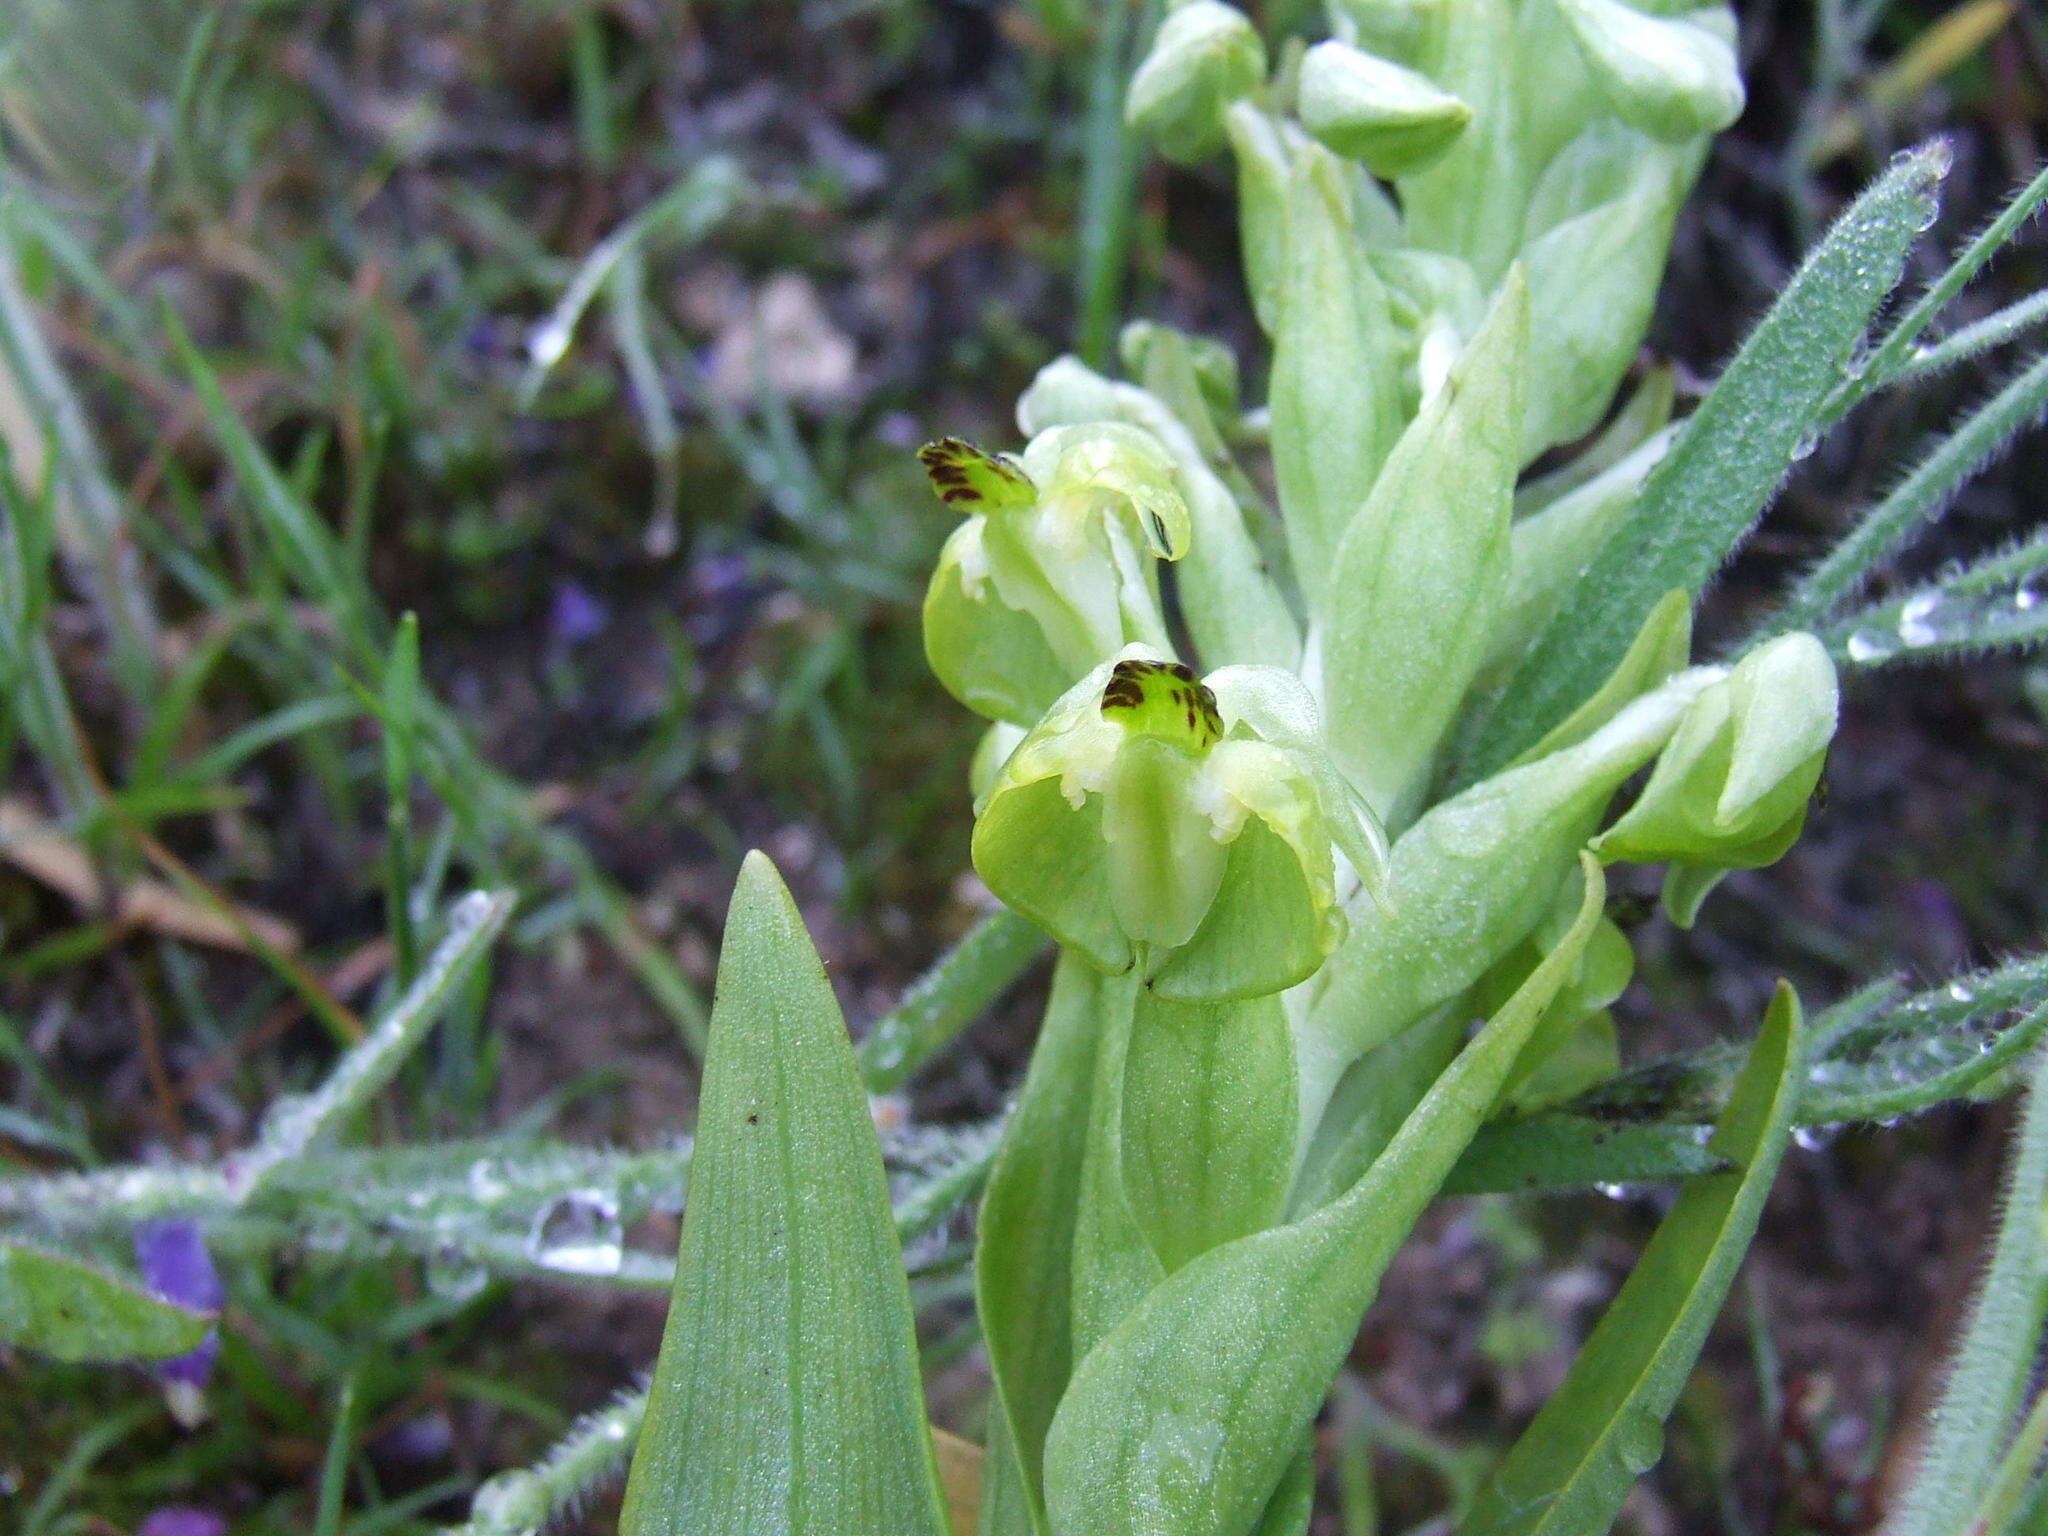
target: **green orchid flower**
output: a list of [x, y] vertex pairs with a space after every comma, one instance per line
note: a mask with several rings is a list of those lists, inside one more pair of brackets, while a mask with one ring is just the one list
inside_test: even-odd
[[1190, 667], [1135, 645], [1077, 682], [1009, 754], [980, 805], [972, 846], [976, 868], [994, 893], [1108, 974], [1140, 969], [1157, 995], [1180, 1001], [1211, 1001], [1276, 993], [1313, 973], [1346, 933], [1342, 902], [1355, 882], [1377, 883], [1385, 858], [1384, 835], [1322, 755], [1311, 697], [1292, 675], [1266, 666], [1225, 668], [1200, 681]]
[[989, 454], [953, 437], [928, 445], [919, 455], [942, 501], [969, 514], [943, 548], [923, 606], [927, 657], [940, 680], [962, 703], [993, 720], [1029, 726], [1082, 674], [1131, 643], [1169, 647], [1158, 591], [1157, 561], [1181, 559], [1189, 544], [1191, 522], [1170, 455], [1152, 434], [1129, 424], [1104, 422], [1051, 428], [1035, 437], [1019, 459]]

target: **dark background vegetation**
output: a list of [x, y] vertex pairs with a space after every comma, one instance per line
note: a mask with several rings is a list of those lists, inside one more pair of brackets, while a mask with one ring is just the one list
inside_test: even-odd
[[[910, 451], [941, 432], [1012, 447], [1014, 395], [1077, 335], [1090, 8], [1002, 1], [279, 0], [210, 6], [12, 1], [0, 21], [8, 228], [41, 324], [81, 396], [130, 519], [166, 670], [233, 631], [163, 747], [158, 797], [85, 842], [111, 885], [161, 869], [140, 829], [220, 893], [293, 925], [298, 958], [346, 1003], [371, 1008], [386, 970], [380, 738], [335, 671], [334, 613], [291, 601], [170, 344], [164, 309], [181, 316], [243, 420], [338, 529], [388, 610], [419, 613], [427, 678], [534, 824], [568, 835], [629, 897], [631, 923], [702, 988], [738, 855], [762, 845], [796, 888], [857, 1030], [977, 914], [963, 776], [974, 728], [922, 666], [916, 601], [947, 522]], [[282, 1260], [261, 1314], [237, 1301], [206, 1428], [179, 1431], [142, 1375], [0, 1357], [0, 1523], [11, 1526], [60, 1477], [50, 1529], [128, 1533], [161, 1503], [203, 1503], [254, 1530], [308, 1528], [339, 1380], [358, 1375], [348, 1528], [399, 1531], [461, 1516], [475, 1478], [525, 1461], [652, 1361], [661, 1302], [558, 1285], [494, 1285], [442, 1326], [360, 1357], [365, 1323], [420, 1293], [421, 1277]], [[1628, 1517], [1641, 1532], [1866, 1529], [1976, 1262], [2005, 1114], [1992, 1105], [1854, 1133], [1791, 1156], [1744, 1284]], [[1932, 977], [2040, 941], [2048, 860], [2041, 675], [2021, 660], [1866, 675], [1851, 689], [1822, 812], [1781, 867], [1732, 879], [1691, 935], [1646, 917], [1623, 1025], [1632, 1058], [1749, 1031], [1779, 973], [1820, 1003], [1886, 968]], [[1899, 145], [1942, 132], [1957, 164], [1926, 268], [2048, 153], [2048, 22], [2027, 6], [1891, 3], [1866, 49], [1829, 46], [1807, 2], [1741, 5], [1752, 98], [1683, 221], [1649, 351], [1707, 380], [1833, 211]], [[218, 1153], [246, 1141], [262, 1107], [331, 1060], [333, 1043], [256, 957], [116, 923], [27, 870], [0, 867], [0, 1172]], [[1422, 1516], [1540, 1403], [1657, 1213], [1658, 1193], [1447, 1203], [1397, 1265], [1356, 1358], [1390, 1424], [1380, 1436], [1389, 1529]], [[437, 1036], [371, 1133], [387, 1139], [476, 1134], [524, 1115], [569, 1136], [650, 1145], [689, 1127], [694, 1084], [677, 1026], [600, 934], [561, 854], [506, 832], [498, 871], [455, 849], [448, 888], [503, 873], [528, 897], [481, 1016]], [[1878, 400], [1803, 465], [1768, 526], [1707, 604], [1706, 634], [1728, 633], [1885, 484], [1917, 437], [1983, 392], [1997, 365]], [[1145, 166], [1136, 177], [1125, 309], [1225, 335], [1255, 364], [1225, 173]], [[528, 407], [528, 339], [595, 245], [715, 152], [735, 156], [753, 187], [701, 240], [668, 228], [647, 241], [639, 327], [601, 300]], [[85, 594], [62, 586], [48, 626], [99, 771], [123, 786], [150, 715], [116, 674]], [[940, 1124], [996, 1111], [1029, 1049], [1029, 987], [928, 1073], [903, 1112]], [[1935, 541], [1935, 560], [1989, 545], [2035, 520], [2048, 443], [2038, 432], [1963, 494]], [[2035, 231], [1994, 267], [1964, 317], [2048, 283], [2048, 246]], [[1898, 66], [1960, 12], [2003, 21], [1929, 81]], [[63, 811], [50, 769], [14, 737], [5, 796], [24, 815]], [[978, 1433], [972, 1358], [939, 1379], [941, 1421]], [[423, 784], [412, 808], [423, 847], [451, 811]], [[237, 733], [297, 708], [268, 746]]]

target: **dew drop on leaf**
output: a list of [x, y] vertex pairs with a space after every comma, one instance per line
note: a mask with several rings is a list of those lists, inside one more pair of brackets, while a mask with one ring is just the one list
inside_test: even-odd
[[623, 1262], [623, 1234], [617, 1202], [610, 1194], [596, 1190], [579, 1190], [557, 1197], [537, 1213], [529, 1236], [527, 1253], [539, 1266], [563, 1273], [585, 1275], [616, 1275]]

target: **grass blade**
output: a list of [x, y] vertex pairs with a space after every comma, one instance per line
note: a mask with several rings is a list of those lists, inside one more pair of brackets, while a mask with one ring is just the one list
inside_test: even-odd
[[1926, 524], [1939, 517], [1956, 491], [2048, 408], [2048, 355], [2043, 355], [1959, 423], [1797, 586], [1786, 602], [1748, 643], [1793, 630], [1817, 628], [1881, 562], [1899, 550]]
[[497, 937], [514, 906], [511, 896], [474, 892], [450, 909], [446, 936], [418, 979], [368, 1035], [345, 1054], [318, 1089], [302, 1098], [279, 1101], [271, 1112], [243, 1168], [250, 1190], [257, 1190], [284, 1165], [343, 1124], [391, 1080]]
[[57, 530], [66, 560], [95, 604], [122, 682], [136, 699], [144, 697], [157, 671], [156, 648], [158, 625], [129, 528], [129, 511], [108, 470], [83, 409], [48, 344], [22, 282], [13, 234], [0, 222], [0, 436], [20, 466], [24, 485], [47, 479], [51, 485]]
[[386, 667], [382, 689], [386, 810], [386, 844], [385, 901], [387, 925], [393, 944], [393, 979], [400, 989], [411, 986], [417, 967], [417, 939], [412, 919], [411, 898], [412, 864], [410, 802], [417, 743], [420, 694], [420, 649], [418, 616], [410, 611], [401, 617]]
[[1608, 1530], [1637, 1477], [1660, 1459], [1665, 1419], [1678, 1398], [1752, 1237], [1792, 1127], [1800, 1083], [1799, 1008], [1789, 987], [1781, 985], [1710, 1149], [1739, 1166], [1688, 1186], [1574, 1362], [1566, 1380], [1511, 1450], [1460, 1528], [1461, 1536], [1595, 1536]]
[[961, 939], [909, 987], [895, 1008], [872, 1026], [856, 1050], [856, 1058], [870, 1092], [889, 1092], [910, 1079], [1000, 996], [1048, 946], [1040, 929], [1003, 907], [979, 919]]
[[947, 1529], [923, 1402], [909, 1293], [889, 1206], [880, 1151], [838, 1007], [789, 893], [764, 855], [752, 854], [743, 867], [726, 926], [672, 1306], [619, 1528], [627, 1536], [835, 1536], [943, 1536]]
[[1796, 461], [1830, 391], [1840, 382], [1878, 307], [1899, 281], [1906, 252], [1934, 214], [1936, 188], [1949, 163], [1945, 150], [1932, 146], [1904, 156], [1837, 221], [1750, 336], [1649, 478], [1631, 514], [1564, 602], [1484, 723], [1468, 777], [1484, 776], [1515, 757], [1597, 688], [1627, 649], [1653, 605], [1674, 587], [1697, 593], [1745, 536]]
[[746, 190], [746, 179], [736, 162], [720, 154], [703, 159], [680, 182], [608, 234], [583, 259], [553, 310], [528, 339], [530, 361], [518, 393], [518, 409], [529, 412], [553, 367], [566, 355], [578, 324], [621, 260], [655, 233], [671, 229], [686, 245], [699, 240], [730, 213]]
[[1821, 635], [1840, 662], [1859, 667], [1876, 666], [1895, 660], [1938, 660], [1995, 648], [2023, 648], [2048, 638], [2048, 598], [2040, 586], [2048, 570], [2048, 530], [2044, 530], [1941, 580], [1843, 617]]
[[2004, 1207], [1982, 1286], [1956, 1354], [1914, 1479], [1885, 1530], [1887, 1536], [1947, 1536], [1969, 1529], [1979, 1499], [1990, 1484], [2033, 1368], [2048, 1291], [2048, 1264], [2044, 1264], [2044, 1205], [2048, 1205], [2048, 1053], [2036, 1065], [2017, 1139]]

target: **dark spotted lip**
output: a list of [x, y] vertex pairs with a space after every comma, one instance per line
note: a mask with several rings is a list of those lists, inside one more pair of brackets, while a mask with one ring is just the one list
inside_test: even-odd
[[1159, 662], [1128, 659], [1116, 662], [1102, 693], [1100, 707], [1103, 712], [1147, 710], [1151, 718], [1144, 724], [1164, 724], [1177, 712], [1184, 731], [1203, 747], [1212, 744], [1222, 736], [1222, 721], [1213, 691], [1198, 681], [1192, 669], [1180, 662]]
[[918, 457], [941, 500], [950, 505], [981, 504], [990, 500], [992, 491], [1000, 488], [1004, 494], [1029, 494], [1029, 480], [1017, 469], [965, 439], [949, 436], [928, 444], [918, 450]]

